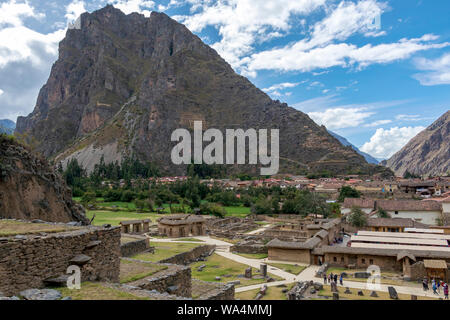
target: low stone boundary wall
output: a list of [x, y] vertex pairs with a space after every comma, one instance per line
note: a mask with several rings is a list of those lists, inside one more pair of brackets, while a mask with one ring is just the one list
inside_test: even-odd
[[[217, 284], [213, 284], [214, 288], [203, 294], [196, 299], [198, 300], [234, 300], [235, 298], [235, 288], [234, 284], [230, 284], [218, 283]], [[211, 283], [206, 282], [198, 280], [194, 280], [199, 283], [204, 283], [208, 285], [211, 285]]]
[[135, 241], [130, 242], [122, 244], [121, 244], [120, 248], [121, 256], [124, 257], [128, 257], [147, 251], [149, 248], [149, 240], [147, 239], [138, 239]]
[[255, 244], [249, 245], [251, 244], [246, 244], [240, 245], [238, 244], [231, 247], [229, 251], [234, 252], [248, 254], [267, 254], [268, 250], [267, 246], [260, 244]]
[[181, 253], [166, 259], [159, 261], [159, 263], [163, 263], [182, 265], [187, 265], [191, 263], [196, 262], [209, 256], [214, 252], [216, 245], [203, 245], [193, 249], [190, 251]]
[[156, 274], [129, 284], [129, 285], [138, 287], [142, 289], [149, 290], [155, 290], [160, 293], [166, 293], [178, 296], [192, 298], [191, 272], [191, 268], [186, 266], [174, 265], [167, 264], [168, 269], [161, 271]]
[[67, 275], [67, 268], [72, 265], [78, 265], [81, 270], [81, 281], [100, 281], [119, 282], [120, 264], [120, 227], [90, 227], [58, 233], [40, 233], [2, 238], [0, 242], [0, 291], [7, 296], [16, 295], [21, 291], [31, 288], [43, 288], [46, 284], [44, 280]]

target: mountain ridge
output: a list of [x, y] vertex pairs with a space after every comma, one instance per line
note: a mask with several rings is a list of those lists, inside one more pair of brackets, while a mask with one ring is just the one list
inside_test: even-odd
[[398, 175], [404, 175], [407, 171], [412, 174], [419, 175], [434, 176], [450, 174], [450, 110], [449, 110], [428, 127], [413, 138], [399, 151], [389, 159], [381, 163], [392, 169]]
[[362, 151], [354, 145], [347, 140], [346, 138], [341, 136], [336, 133], [329, 130], [328, 130], [330, 134], [340, 141], [344, 146], [349, 146], [353, 148], [358, 154], [362, 155], [369, 164], [375, 164], [375, 165], [380, 163], [380, 161], [369, 154]]

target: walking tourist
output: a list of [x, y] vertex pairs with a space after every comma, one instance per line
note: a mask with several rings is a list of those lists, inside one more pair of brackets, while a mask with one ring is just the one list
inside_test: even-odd
[[447, 300], [449, 299], [448, 294], [448, 285], [446, 282], [443, 286], [444, 295], [446, 300]]

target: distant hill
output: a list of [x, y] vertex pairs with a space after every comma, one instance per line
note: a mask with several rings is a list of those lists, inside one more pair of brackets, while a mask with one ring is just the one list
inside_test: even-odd
[[3, 119], [5, 120], [0, 120], [0, 133], [4, 133], [11, 134], [14, 132], [16, 126], [15, 122], [12, 121], [8, 119]]
[[390, 168], [399, 176], [404, 175], [406, 171], [416, 175], [430, 175], [434, 176], [443, 175], [450, 173], [450, 111], [447, 112], [426, 129], [418, 134], [418, 135], [408, 142], [409, 143], [388, 160], [381, 163]]
[[379, 164], [380, 161], [368, 154], [359, 150], [357, 147], [352, 144], [345, 138], [333, 132], [328, 130], [329, 133], [338, 140], [345, 146], [349, 146], [353, 148], [356, 152], [364, 157], [368, 163], [373, 164]]

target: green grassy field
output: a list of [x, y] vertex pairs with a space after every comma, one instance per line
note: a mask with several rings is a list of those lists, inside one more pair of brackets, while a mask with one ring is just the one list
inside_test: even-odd
[[167, 269], [167, 266], [157, 264], [141, 263], [143, 262], [124, 260], [122, 259], [120, 263], [120, 283], [128, 283], [139, 280], [152, 275], [160, 271]]
[[233, 252], [233, 253], [241, 256], [247, 258], [251, 259], [255, 259], [259, 260], [264, 259], [268, 257], [268, 254], [262, 253], [251, 253], [249, 254], [245, 253], [241, 253]]
[[92, 225], [97, 225], [110, 224], [114, 226], [118, 226], [121, 221], [150, 219], [154, 224], [157, 220], [163, 216], [155, 213], [148, 213], [142, 214], [134, 212], [122, 211], [92, 211], [88, 210], [86, 215], [89, 219], [93, 219], [92, 218], [95, 213], [95, 218]]
[[306, 267], [304, 266], [294, 265], [288, 264], [274, 263], [270, 263], [269, 266], [272, 266], [285, 271], [293, 274], [296, 275], [300, 274]]
[[151, 242], [150, 245], [155, 247], [155, 254], [149, 253], [145, 253], [136, 255], [132, 257], [134, 259], [153, 262], [158, 262], [165, 259], [169, 258], [180, 253], [189, 251], [198, 246], [203, 244], [187, 243], [182, 243], [160, 242]]
[[[105, 212], [110, 211], [114, 213], [121, 213], [119, 214], [128, 213], [136, 213], [136, 207], [134, 203], [120, 202], [104, 202], [104, 198], [97, 198], [96, 206], [101, 210], [94, 210], [94, 212]], [[223, 207], [226, 212], [226, 216], [244, 217], [251, 213], [250, 208], [242, 206], [231, 206], [227, 207]], [[177, 209], [181, 207], [177, 204], [172, 204], [172, 213], [169, 204], [163, 204], [164, 211], [163, 209], [162, 213], [166, 214], [175, 213], [179, 213], [182, 211]], [[82, 201], [80, 197], [74, 197], [73, 200], [78, 203]], [[152, 215], [152, 213], [146, 212], [147, 215]]]
[[[245, 270], [248, 266], [223, 257], [214, 253], [207, 261], [202, 261], [191, 264], [192, 278], [204, 281], [213, 282], [228, 282], [238, 280], [241, 282], [237, 287], [252, 285], [266, 282], [266, 279], [248, 279], [238, 276], [245, 274]], [[198, 271], [198, 267], [202, 265], [207, 266], [202, 271]], [[252, 267], [252, 274], [256, 276], [258, 270]], [[271, 274], [270, 276], [276, 280], [280, 280], [282, 279]], [[221, 277], [220, 281], [216, 281], [216, 277]]]

